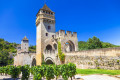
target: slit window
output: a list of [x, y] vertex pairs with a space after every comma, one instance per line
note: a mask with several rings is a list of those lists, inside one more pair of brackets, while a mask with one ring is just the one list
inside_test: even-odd
[[52, 29], [51, 28], [51, 26], [48, 26], [48, 30]]
[[46, 33], [46, 36], [48, 36], [48, 33]]

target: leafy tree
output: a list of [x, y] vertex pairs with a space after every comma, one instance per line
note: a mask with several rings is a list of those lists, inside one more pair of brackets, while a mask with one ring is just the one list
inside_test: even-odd
[[87, 40], [88, 48], [89, 49], [95, 49], [102, 48], [102, 44], [100, 40], [98, 40], [100, 39], [94, 36], [93, 38], [89, 38], [88, 42]]
[[80, 50], [87, 50], [88, 48], [87, 49], [87, 45], [88, 47], [87, 42], [83, 41], [79, 41], [78, 44], [79, 51]]
[[4, 41], [6, 40], [0, 38], [0, 49], [1, 51], [5, 50], [9, 52], [10, 53], [16, 53], [17, 52], [16, 48], [18, 44], [14, 43], [9, 43], [8, 41]]
[[103, 48], [107, 48], [120, 47], [120, 46], [111, 44], [112, 43], [104, 42], [100, 41], [99, 38], [98, 38], [94, 36], [93, 38], [89, 38], [87, 42], [83, 41], [80, 41], [79, 40], [78, 45], [79, 50], [85, 50], [92, 49]]
[[0, 66], [5, 66], [9, 64], [12, 64], [13, 63], [13, 59], [10, 58], [8, 51], [4, 50], [2, 51], [0, 51]]
[[30, 45], [29, 50], [31, 52], [36, 52], [36, 46], [34, 46]]

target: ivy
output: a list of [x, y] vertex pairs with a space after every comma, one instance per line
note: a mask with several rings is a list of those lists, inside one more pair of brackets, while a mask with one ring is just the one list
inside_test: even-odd
[[60, 60], [62, 64], [65, 62], [65, 56], [61, 49], [61, 44], [58, 40], [58, 55]]

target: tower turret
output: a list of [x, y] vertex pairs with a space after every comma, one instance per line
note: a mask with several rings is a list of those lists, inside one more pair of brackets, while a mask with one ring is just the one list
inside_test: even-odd
[[37, 51], [36, 56], [37, 65], [41, 65], [42, 61], [41, 56], [42, 58], [42, 54], [45, 48], [44, 44], [45, 46], [45, 42], [48, 38], [49, 39], [55, 35], [55, 13], [45, 4], [38, 12], [36, 16], [36, 28], [37, 34], [36, 32], [37, 36], [36, 39], [37, 37], [36, 42], [36, 53]]
[[29, 41], [26, 36], [22, 39], [21, 44], [21, 48], [22, 52], [29, 52]]

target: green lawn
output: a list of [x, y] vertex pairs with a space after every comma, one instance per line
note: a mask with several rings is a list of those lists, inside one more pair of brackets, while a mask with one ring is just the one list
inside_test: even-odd
[[77, 74], [82, 74], [86, 75], [93, 74], [102, 74], [115, 75], [120, 75], [120, 70], [109, 70], [97, 69], [77, 69]]

